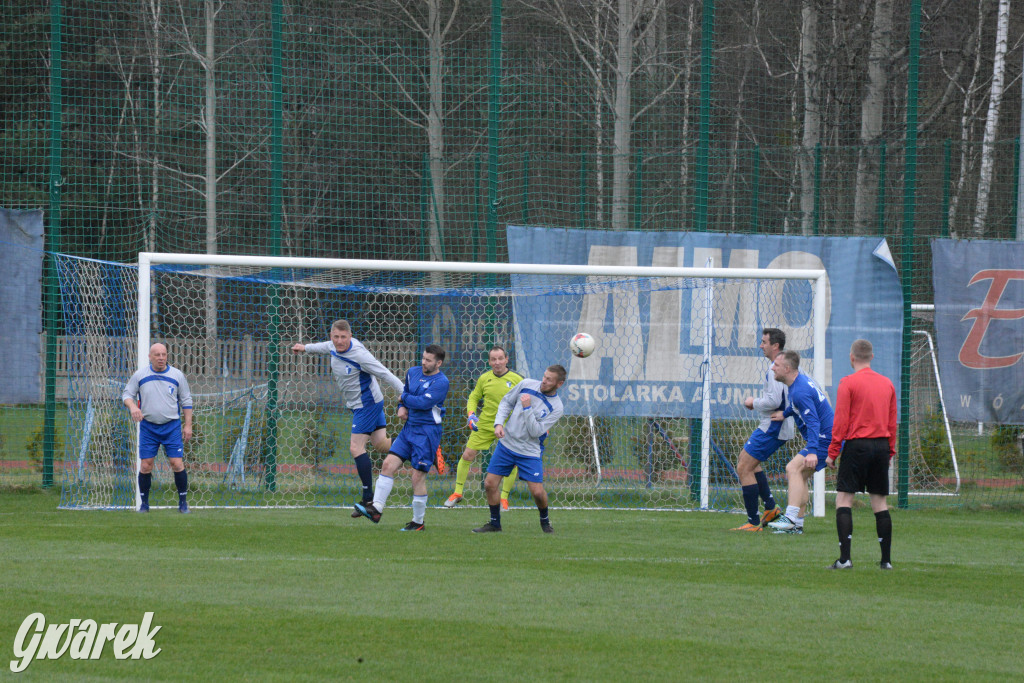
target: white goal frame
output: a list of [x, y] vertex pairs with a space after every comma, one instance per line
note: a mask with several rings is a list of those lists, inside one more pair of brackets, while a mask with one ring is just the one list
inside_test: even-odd
[[[827, 293], [827, 272], [822, 269], [770, 269], [748, 268], [598, 266], [590, 265], [500, 263], [312, 258], [139, 252], [138, 257], [138, 324], [137, 367], [143, 367], [148, 361], [151, 323], [150, 306], [152, 283], [151, 268], [157, 264], [208, 266], [241, 266], [340, 269], [375, 271], [432, 272], [532, 275], [649, 277], [780, 280], [800, 280], [813, 282], [812, 312], [813, 316], [813, 378], [821, 388], [825, 387], [826, 328], [821, 323], [826, 319]], [[710, 421], [708, 415], [708, 392], [705, 390], [702, 435], [702, 461], [700, 489], [700, 507], [707, 510], [709, 503]], [[813, 481], [813, 516], [824, 517], [825, 480], [823, 470], [815, 473]], [[136, 472], [141, 463], [136, 457]]]

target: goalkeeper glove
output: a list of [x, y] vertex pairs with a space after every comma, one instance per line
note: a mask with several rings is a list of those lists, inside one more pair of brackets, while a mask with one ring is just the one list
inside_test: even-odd
[[468, 417], [468, 425], [472, 431], [478, 431], [478, 422], [479, 418], [476, 413], [471, 413]]

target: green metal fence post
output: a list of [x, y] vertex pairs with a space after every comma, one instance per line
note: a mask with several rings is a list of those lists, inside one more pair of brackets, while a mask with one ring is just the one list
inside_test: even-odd
[[876, 202], [876, 208], [877, 230], [879, 236], [884, 238], [885, 232], [886, 187], [886, 165], [887, 145], [885, 140], [881, 140], [879, 144], [879, 171], [878, 188]]
[[[490, 76], [488, 110], [488, 194], [487, 217], [487, 262], [495, 262], [497, 257], [496, 250], [497, 235], [498, 181], [500, 114], [502, 47], [502, 0], [492, 0], [490, 60]], [[493, 280], [493, 276], [488, 277]]]
[[529, 150], [525, 150], [523, 157], [522, 186], [522, 220], [524, 225], [529, 225], [529, 178], [530, 154]]
[[1014, 146], [1013, 192], [1012, 194], [1013, 200], [1011, 204], [1011, 218], [1010, 222], [1011, 228], [1011, 235], [1015, 234], [1017, 222], [1018, 208], [1018, 202], [1016, 198], [1019, 196], [1020, 178], [1020, 137], [1015, 137]]
[[940, 233], [943, 237], [949, 237], [949, 217], [951, 170], [951, 140], [947, 138], [943, 144], [944, 151], [943, 174], [942, 199], [942, 216], [941, 214], [942, 227]]
[[[278, 257], [281, 253], [283, 210], [283, 50], [282, 0], [274, 0], [272, 8], [272, 82], [271, 105], [272, 110], [270, 216], [270, 254]], [[276, 491], [278, 444], [279, 397], [278, 392], [280, 345], [280, 289], [275, 284], [271, 289], [270, 320], [268, 330], [268, 363], [267, 444], [265, 479], [267, 491]]]
[[633, 224], [635, 230], [640, 230], [642, 226], [642, 181], [644, 157], [642, 148], [638, 148], [636, 152], [635, 168], [634, 209]]
[[584, 150], [581, 154], [581, 166], [578, 209], [579, 223], [579, 227], [586, 228], [587, 194], [586, 196], [587, 186], [587, 176], [588, 170], [587, 159], [587, 155]]
[[51, 96], [49, 198], [49, 213], [45, 237], [48, 254], [44, 255], [46, 267], [44, 308], [45, 342], [45, 359], [42, 487], [48, 488], [54, 485], [53, 470], [56, 428], [56, 376], [57, 339], [59, 316], [58, 285], [54, 255], [61, 250], [62, 124], [62, 0], [51, 0]]
[[815, 143], [814, 158], [814, 186], [813, 209], [813, 234], [816, 236], [820, 234], [820, 209], [822, 170], [822, 153], [821, 142]]
[[472, 233], [472, 241], [471, 258], [475, 260], [480, 244], [480, 230], [481, 176], [482, 162], [480, 153], [476, 153], [474, 167], [473, 202]]
[[903, 235], [901, 276], [903, 292], [904, 319], [902, 335], [900, 421], [898, 429], [898, 454], [897, 507], [906, 509], [909, 504], [909, 448], [910, 440], [909, 427], [911, 410], [910, 399], [910, 377], [913, 291], [914, 236], [916, 203], [916, 178], [920, 39], [921, 27], [921, 0], [912, 0], [909, 25], [910, 35], [907, 94], [905, 164], [903, 204]]
[[751, 232], [757, 234], [759, 227], [759, 201], [760, 179], [760, 158], [761, 154], [759, 145], [754, 145], [752, 152], [753, 156], [752, 163], [752, 167], [751, 214], [750, 226]]

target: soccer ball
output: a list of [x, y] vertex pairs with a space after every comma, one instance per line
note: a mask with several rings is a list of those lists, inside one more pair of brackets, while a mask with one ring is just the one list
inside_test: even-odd
[[595, 348], [595, 341], [588, 333], [577, 333], [570, 341], [569, 347], [574, 356], [583, 358], [591, 355]]

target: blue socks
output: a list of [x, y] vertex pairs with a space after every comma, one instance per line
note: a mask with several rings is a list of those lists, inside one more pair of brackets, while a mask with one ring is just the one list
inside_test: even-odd
[[185, 500], [188, 489], [188, 480], [187, 471], [183, 469], [181, 472], [174, 472], [174, 478], [175, 484], [179, 497], [179, 503]]
[[765, 510], [769, 510], [777, 506], [771, 492], [767, 476], [763, 470], [755, 473], [756, 482], [758, 489], [759, 496], [764, 503]]
[[361, 481], [362, 495], [361, 501], [369, 501], [373, 499], [372, 476], [372, 462], [368, 453], [365, 452], [354, 459], [359, 477]]
[[759, 507], [759, 503], [758, 499], [759, 493], [757, 484], [747, 485], [742, 487], [742, 495], [745, 507], [748, 517], [748, 523], [756, 526], [760, 524]]
[[500, 513], [501, 508], [500, 503], [496, 505], [489, 505], [490, 513], [490, 524], [497, 528], [501, 528]]

